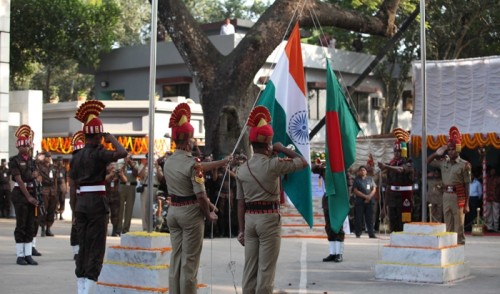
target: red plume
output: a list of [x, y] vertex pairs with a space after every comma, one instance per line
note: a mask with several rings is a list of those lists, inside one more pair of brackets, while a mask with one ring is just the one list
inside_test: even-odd
[[32, 131], [30, 127], [30, 126], [24, 124], [20, 126], [19, 127], [16, 131], [15, 136], [19, 138], [19, 137], [23, 137], [28, 138], [32, 137]]
[[393, 131], [394, 136], [399, 140], [397, 141], [402, 141], [406, 143], [408, 143], [410, 139], [410, 136], [408, 132], [401, 128], [395, 128]]
[[181, 103], [176, 106], [176, 107], [172, 113], [170, 119], [169, 123], [169, 127], [171, 128], [179, 126], [178, 124], [184, 114], [185, 118], [186, 116], [187, 122], [190, 122], [191, 112], [189, 105], [186, 103]]
[[81, 131], [77, 131], [73, 136], [71, 142], [72, 147], [73, 145], [73, 150], [78, 150], [84, 147], [85, 145], [85, 134]]
[[105, 107], [105, 106], [101, 101], [95, 100], [91, 100], [82, 104], [79, 108], [75, 116], [76, 119], [85, 124], [89, 121], [89, 117], [92, 115], [96, 117], [100, 116], [99, 115]]
[[249, 116], [248, 120], [247, 125], [251, 127], [255, 127], [259, 125], [260, 120], [263, 119], [268, 123], [271, 122], [271, 116], [269, 111], [266, 107], [262, 106], [256, 106], [252, 111]]

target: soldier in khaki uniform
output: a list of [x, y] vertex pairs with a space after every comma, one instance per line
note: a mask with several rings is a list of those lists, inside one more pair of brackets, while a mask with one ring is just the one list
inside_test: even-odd
[[431, 222], [439, 222], [439, 223], [443, 222], [443, 185], [441, 177], [440, 170], [432, 171], [428, 173], [427, 182], [428, 189], [427, 190], [428, 195], [427, 202], [432, 204], [429, 213], [431, 217]]
[[[307, 164], [306, 160], [299, 154], [285, 147], [279, 142], [271, 145], [274, 132], [269, 123], [271, 119], [268, 109], [262, 106], [257, 106], [252, 112], [248, 121], [248, 126], [251, 127], [249, 137], [254, 154], [246, 163], [241, 165], [236, 172], [237, 178], [237, 194], [239, 231], [238, 240], [245, 248], [245, 261], [242, 286], [243, 294], [252, 293], [264, 294], [273, 292], [276, 265], [280, 249], [281, 218], [279, 213], [280, 197], [280, 176], [305, 168]], [[271, 157], [273, 153], [283, 153], [288, 159]]]
[[[429, 156], [428, 161], [432, 167], [438, 168], [441, 170], [443, 185], [443, 204], [444, 220], [446, 224], [446, 228], [448, 232], [456, 232], [458, 235], [458, 244], [465, 244], [464, 225], [465, 214], [469, 212], [469, 185], [471, 181], [471, 167], [469, 162], [460, 158], [459, 154], [461, 150], [461, 136], [457, 128], [454, 125], [450, 130], [450, 137], [446, 146], [442, 146], [434, 153]], [[437, 160], [436, 158], [443, 155], [447, 151], [448, 154], [442, 160]]]
[[211, 162], [203, 165], [196, 160], [191, 153], [194, 146], [193, 134], [195, 129], [189, 122], [191, 113], [188, 103], [181, 103], [172, 112], [169, 125], [172, 129], [172, 138], [177, 146], [175, 152], [165, 160], [164, 173], [171, 202], [167, 218], [170, 234], [172, 248], [169, 272], [169, 293], [176, 294], [197, 294], [197, 277], [203, 241], [204, 223], [204, 218], [213, 222], [218, 218], [205, 192], [203, 169], [211, 169], [226, 165], [230, 159]]
[[124, 234], [129, 232], [130, 228], [134, 204], [135, 202], [136, 191], [138, 172], [137, 163], [131, 159], [130, 153], [125, 159], [117, 162], [117, 169], [119, 173], [124, 175], [125, 179], [120, 176], [121, 179], [119, 187], [119, 192], [120, 198], [118, 218], [117, 234]]
[[54, 235], [51, 230], [51, 228], [54, 222], [55, 218], [58, 201], [56, 193], [57, 191], [57, 179], [56, 177], [57, 171], [56, 167], [52, 164], [51, 153], [46, 151], [44, 154], [43, 160], [39, 161], [38, 167], [39, 173], [42, 177], [42, 193], [44, 204], [46, 210], [46, 214], [40, 218], [41, 236], [44, 237], [46, 236], [53, 237]]

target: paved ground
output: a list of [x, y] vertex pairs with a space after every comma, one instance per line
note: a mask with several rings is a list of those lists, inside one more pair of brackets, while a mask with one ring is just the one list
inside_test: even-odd
[[[374, 280], [374, 263], [379, 260], [382, 246], [388, 243], [388, 236], [379, 234], [379, 239], [369, 239], [365, 236], [359, 239], [348, 236], [345, 243], [344, 263], [326, 263], [321, 261], [327, 254], [327, 241], [323, 239], [283, 239], [275, 285], [275, 293], [361, 293], [365, 294], [392, 293], [465, 293], [469, 294], [500, 293], [500, 236], [468, 237], [466, 248], [466, 261], [470, 268], [471, 276], [464, 280], [449, 284], [439, 285], [400, 283]], [[0, 294], [19, 293], [42, 293], [61, 294], [76, 293], [76, 280], [74, 273], [73, 255], [69, 243], [70, 221], [56, 221], [53, 230], [55, 237], [38, 237], [38, 249], [44, 255], [36, 258], [39, 266], [20, 266], [15, 264], [15, 246], [13, 236], [15, 219], [0, 219]], [[241, 280], [243, 265], [243, 247], [234, 239], [205, 239], [202, 257], [201, 282], [212, 285], [212, 293], [241, 293]], [[109, 245], [119, 244], [119, 237], [108, 237]], [[140, 220], [134, 219], [132, 229], [140, 230]], [[229, 267], [230, 261], [235, 262]]]

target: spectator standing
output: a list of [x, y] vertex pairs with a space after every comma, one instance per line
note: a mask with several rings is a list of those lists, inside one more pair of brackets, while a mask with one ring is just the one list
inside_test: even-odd
[[[358, 174], [353, 183], [353, 192], [355, 196], [355, 234], [358, 239], [361, 235], [366, 224], [367, 233], [369, 234], [369, 238], [376, 238], [374, 231], [373, 218], [373, 207], [375, 203], [374, 197], [376, 192], [376, 187], [375, 183], [371, 177], [367, 176], [367, 171], [366, 166], [360, 166], [358, 169]], [[362, 222], [364, 217], [364, 223]]]
[[222, 26], [221, 25], [220, 35], [228, 35], [235, 34], [235, 28], [233, 24], [231, 24], [231, 20], [228, 16], [227, 19], [226, 17]]
[[123, 181], [127, 181], [123, 173], [119, 173], [116, 169], [116, 162], [112, 162], [107, 166], [106, 181], [106, 196], [108, 200], [110, 211], [110, 221], [112, 225], [112, 231], [111, 236], [119, 236], [120, 234], [118, 231], [119, 215], [120, 197], [118, 189], [119, 184], [120, 180]]
[[473, 178], [470, 184], [469, 195], [469, 207], [470, 211], [466, 214], [465, 219], [465, 223], [464, 230], [468, 232], [472, 231], [472, 225], [475, 221], [477, 216], [477, 208], [480, 208], [482, 205], [482, 195], [483, 197], [482, 183], [479, 181], [477, 173], [473, 173]]

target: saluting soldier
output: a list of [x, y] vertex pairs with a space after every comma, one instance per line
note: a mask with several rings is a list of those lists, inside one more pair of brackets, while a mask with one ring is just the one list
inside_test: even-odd
[[230, 161], [228, 159], [207, 163], [205, 167], [195, 159], [191, 153], [194, 146], [194, 141], [193, 137], [194, 129], [190, 122], [191, 111], [189, 105], [181, 102], [172, 112], [169, 125], [172, 129], [172, 138], [177, 146], [173, 154], [166, 159], [164, 166], [164, 174], [168, 189], [168, 193], [171, 198], [171, 205], [168, 212], [167, 220], [170, 231], [172, 250], [169, 271], [169, 293], [176, 294], [192, 294], [197, 293], [197, 276], [203, 242], [204, 218], [212, 222], [217, 220], [217, 215], [205, 192], [203, 169], [210, 169], [225, 165]]
[[[250, 128], [249, 138], [254, 153], [252, 157], [238, 168], [236, 173], [237, 179], [238, 220], [239, 228], [238, 240], [245, 248], [245, 261], [242, 288], [244, 294], [253, 293], [264, 294], [273, 292], [276, 265], [280, 249], [281, 235], [281, 218], [279, 213], [280, 197], [280, 176], [302, 169], [307, 166], [307, 161], [299, 154], [285, 147], [279, 141], [272, 146], [273, 130], [269, 124], [271, 120], [271, 116], [267, 108], [263, 106], [257, 106], [252, 110], [247, 124]], [[289, 159], [284, 159], [277, 157], [272, 157], [273, 153], [283, 153]]]
[[[464, 225], [465, 214], [469, 212], [469, 185], [471, 181], [471, 167], [470, 163], [459, 156], [461, 149], [461, 135], [457, 127], [451, 126], [449, 133], [449, 137], [448, 144], [437, 149], [438, 150], [429, 156], [427, 162], [432, 166], [440, 169], [443, 183], [443, 204], [444, 220], [446, 224], [446, 230], [449, 232], [456, 232], [458, 235], [458, 244], [465, 244]], [[437, 158], [443, 156], [447, 151], [447, 155], [439, 161]]]
[[396, 138], [393, 149], [394, 153], [394, 157], [389, 164], [379, 162], [378, 165], [381, 170], [387, 172], [387, 183], [384, 202], [388, 209], [390, 226], [391, 232], [396, 232], [403, 231], [403, 223], [412, 222], [413, 194], [413, 167], [411, 162], [408, 158], [408, 151], [409, 133], [399, 127], [392, 131]]
[[17, 265], [39, 265], [32, 257], [32, 244], [34, 232], [34, 220], [38, 203], [35, 193], [34, 186], [34, 176], [36, 176], [36, 165], [30, 154], [30, 150], [33, 140], [33, 132], [28, 125], [21, 125], [16, 132], [17, 141], [16, 146], [19, 151], [17, 155], [9, 159], [9, 166], [14, 184], [14, 188], [12, 192], [12, 201], [14, 206], [16, 217], [16, 227], [14, 233], [16, 244]]
[[11, 198], [10, 175], [10, 171], [5, 158], [2, 158], [0, 168], [0, 215], [6, 218], [10, 218]]
[[[112, 134], [104, 133], [103, 125], [98, 116], [105, 107], [103, 103], [96, 100], [86, 102], [79, 107], [75, 117], [84, 124], [83, 129], [85, 136], [85, 147], [73, 156], [71, 164], [70, 177], [79, 188], [79, 193], [75, 209], [78, 237], [80, 245], [79, 252], [76, 262], [76, 268], [75, 273], [78, 279], [77, 285], [78, 293], [94, 293], [96, 285], [104, 260], [109, 212], [109, 208], [105, 185], [106, 167], [109, 163], [125, 157], [128, 153]], [[116, 151], [106, 150], [101, 143], [103, 137], [106, 142], [111, 144]], [[72, 194], [77, 192], [72, 189]]]

